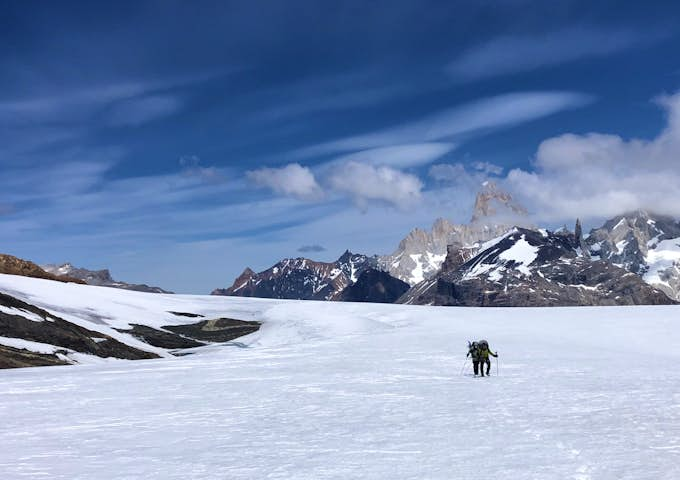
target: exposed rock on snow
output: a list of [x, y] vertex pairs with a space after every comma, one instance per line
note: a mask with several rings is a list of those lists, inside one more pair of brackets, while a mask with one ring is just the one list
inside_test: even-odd
[[[0, 344], [13, 349], [0, 349], [0, 368], [62, 364], [73, 362], [70, 355], [79, 353], [104, 358], [111, 357], [129, 359], [139, 359], [158, 358], [156, 354], [138, 349], [130, 346], [102, 333], [93, 331], [67, 321], [53, 314], [11, 296], [0, 293], [0, 332], [0, 336], [5, 338]], [[35, 322], [35, 316], [45, 319], [41, 322]], [[9, 344], [7, 338], [14, 340]]]
[[151, 294], [117, 289], [109, 289], [10, 275], [0, 275], [0, 368], [75, 363], [96, 363], [113, 359], [146, 359], [186, 354], [186, 350], [217, 342], [226, 342], [257, 331], [261, 324], [248, 317], [241, 320], [225, 318], [225, 308], [210, 301], [216, 297], [199, 297]]

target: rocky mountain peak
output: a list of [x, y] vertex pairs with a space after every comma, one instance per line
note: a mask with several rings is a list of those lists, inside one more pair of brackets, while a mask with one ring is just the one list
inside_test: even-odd
[[527, 216], [527, 210], [522, 206], [515, 202], [511, 194], [499, 188], [495, 182], [491, 181], [487, 181], [482, 184], [482, 188], [477, 194], [470, 223], [475, 223], [484, 222], [494, 218], [514, 218], [518, 216]]
[[657, 214], [644, 210], [637, 210], [613, 218], [605, 222], [603, 226], [592, 230], [585, 242], [593, 258], [609, 261], [640, 276], [648, 283], [660, 289], [673, 299], [680, 300], [680, 223], [671, 217]]
[[[526, 210], [514, 201], [509, 193], [502, 191], [494, 182], [486, 182], [477, 196], [471, 224], [455, 224], [444, 218], [436, 219], [430, 230], [415, 228], [400, 242], [393, 254], [380, 257], [379, 266], [395, 277], [412, 285], [416, 284], [437, 274], [448, 255], [451, 262], [457, 263], [463, 258], [468, 258], [480, 244], [505, 232], [516, 224], [525, 225], [527, 219], [505, 223], [505, 220], [517, 219], [526, 214]], [[458, 256], [456, 250], [462, 250]]]

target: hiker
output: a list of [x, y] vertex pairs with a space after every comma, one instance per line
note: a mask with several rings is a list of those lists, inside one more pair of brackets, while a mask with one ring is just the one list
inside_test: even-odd
[[478, 375], [479, 366], [480, 362], [480, 351], [479, 346], [477, 342], [471, 342], [473, 343], [468, 342], [469, 351], [466, 356], [467, 357], [471, 356], [473, 365], [474, 375]]
[[485, 340], [480, 340], [478, 343], [480, 363], [480, 372], [482, 377], [484, 377], [484, 365], [486, 365], [486, 375], [490, 377], [490, 372], [491, 364], [489, 356], [498, 357], [498, 354], [491, 351], [488, 342]]

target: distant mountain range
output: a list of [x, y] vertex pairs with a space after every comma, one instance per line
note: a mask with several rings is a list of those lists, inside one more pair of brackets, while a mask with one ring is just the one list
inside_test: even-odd
[[[301, 257], [282, 260], [266, 270], [257, 273], [247, 267], [230, 287], [213, 290], [212, 295], [333, 301], [376, 302], [442, 305], [491, 306], [591, 305], [658, 304], [680, 302], [680, 221], [641, 210], [614, 217], [584, 236], [578, 220], [573, 232], [565, 228], [553, 232], [532, 226], [528, 221], [525, 209], [492, 183], [486, 183], [478, 194], [470, 223], [456, 224], [438, 218], [430, 231], [415, 229], [404, 238], [391, 255], [371, 256], [345, 251], [335, 262], [320, 262]], [[115, 281], [108, 270], [88, 270], [68, 264], [39, 266], [31, 262], [7, 255], [0, 255], [0, 273], [155, 293], [172, 293], [158, 287]]]
[[[230, 288], [215, 290], [212, 294], [344, 301], [393, 301], [414, 304], [485, 306], [612, 305], [673, 303], [680, 300], [680, 221], [643, 211], [636, 211], [613, 218], [584, 238], [578, 220], [573, 233], [565, 228], [555, 232], [533, 227], [527, 219], [526, 210], [493, 183], [487, 181], [477, 196], [470, 223], [459, 225], [438, 218], [430, 232], [414, 228], [391, 255], [368, 257], [347, 252], [333, 263], [315, 262], [306, 258], [286, 259], [260, 274], [247, 269]], [[347, 266], [349, 257], [355, 258], [351, 275]], [[376, 292], [389, 292], [382, 296]], [[397, 291], [404, 292], [396, 298]]]
[[50, 264], [39, 267], [49, 274], [56, 276], [58, 279], [65, 278], [77, 279], [89, 285], [109, 287], [151, 293], [174, 293], [166, 290], [159, 287], [149, 286], [145, 284], [131, 284], [113, 279], [108, 269], [96, 270], [90, 270], [73, 266], [69, 262], [61, 265], [56, 265]]
[[484, 306], [578, 306], [595, 305], [670, 304], [674, 301], [661, 291], [648, 284], [639, 276], [611, 262], [592, 258], [582, 252], [578, 236], [568, 231], [554, 232], [514, 228], [502, 236], [480, 246], [479, 253], [469, 260], [450, 269], [444, 268], [434, 277], [415, 286], [399, 299], [397, 303], [437, 305]]

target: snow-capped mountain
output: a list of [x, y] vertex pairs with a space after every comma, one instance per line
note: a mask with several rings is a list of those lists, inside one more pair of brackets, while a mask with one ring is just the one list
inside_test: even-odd
[[416, 304], [476, 306], [562, 306], [595, 305], [668, 304], [675, 303], [662, 292], [645, 283], [640, 277], [608, 261], [590, 258], [582, 252], [580, 239], [568, 231], [553, 232], [515, 227], [505, 234], [483, 244], [478, 254], [462, 264], [458, 261], [447, 262], [452, 268], [442, 270], [438, 275], [415, 286], [400, 299], [399, 303]]
[[526, 210], [515, 202], [510, 194], [501, 190], [494, 182], [485, 182], [482, 189], [477, 195], [470, 224], [455, 224], [445, 219], [440, 218], [435, 221], [431, 230], [414, 229], [400, 242], [396, 250], [390, 255], [380, 256], [379, 267], [399, 279], [413, 285], [432, 277], [439, 271], [448, 254], [454, 254], [456, 249], [465, 250], [468, 256], [470, 249], [475, 250], [482, 243], [503, 234], [514, 225], [527, 225]]
[[337, 300], [341, 292], [347, 287], [357, 281], [362, 272], [369, 268], [376, 267], [377, 258], [346, 251], [336, 262], [319, 262], [304, 258], [291, 258], [282, 260], [267, 270], [257, 273], [248, 268], [235, 280], [232, 286], [226, 289], [213, 290], [212, 295], [220, 295], [288, 299], [329, 300]]
[[602, 227], [592, 230], [585, 242], [593, 258], [607, 260], [640, 276], [648, 283], [663, 291], [670, 297], [680, 301], [680, 223], [671, 217], [652, 214], [646, 211], [639, 210], [634, 212], [618, 216], [606, 222]]
[[90, 270], [76, 267], [69, 263], [60, 265], [48, 264], [40, 267], [47, 273], [61, 277], [75, 278], [83, 281], [89, 285], [109, 287], [151, 293], [172, 293], [159, 287], [149, 286], [145, 284], [131, 284], [124, 282], [114, 280], [111, 275], [108, 269], [96, 270]]

